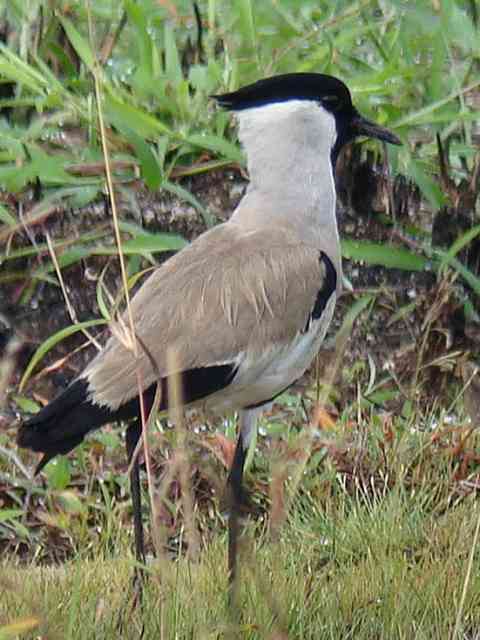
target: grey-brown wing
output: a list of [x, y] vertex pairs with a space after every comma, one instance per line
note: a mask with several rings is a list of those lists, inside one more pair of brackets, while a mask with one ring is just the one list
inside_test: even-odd
[[[308, 326], [312, 319], [319, 316], [336, 287], [335, 269], [326, 255], [315, 249], [296, 242], [284, 231], [260, 230], [246, 233], [236, 225], [226, 223], [205, 234], [154, 272], [132, 300], [133, 319], [140, 344], [137, 360], [118, 338], [112, 335], [104, 349], [87, 368], [82, 377], [87, 377], [94, 402], [116, 409], [137, 394], [137, 371], [145, 389], [162, 377], [172, 374], [172, 362], [177, 372], [235, 364], [242, 353], [249, 352], [249, 357], [254, 357], [273, 344], [285, 344]], [[151, 359], [155, 361], [155, 372]]]

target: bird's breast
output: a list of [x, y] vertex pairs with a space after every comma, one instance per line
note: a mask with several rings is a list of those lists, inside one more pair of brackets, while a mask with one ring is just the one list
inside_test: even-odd
[[269, 401], [291, 385], [303, 375], [314, 359], [324, 338], [332, 318], [335, 305], [336, 296], [332, 294], [321, 316], [310, 323], [307, 331], [299, 331], [290, 342], [267, 345], [262, 349], [254, 348], [239, 354], [237, 372], [229, 387], [208, 398], [205, 403], [205, 408], [210, 411], [219, 411], [238, 410], [246, 407], [258, 405]]

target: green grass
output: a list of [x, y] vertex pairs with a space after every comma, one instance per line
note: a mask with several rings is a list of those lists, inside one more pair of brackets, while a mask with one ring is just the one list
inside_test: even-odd
[[[226, 473], [213, 467], [211, 454], [207, 459], [198, 449], [207, 434], [193, 435], [190, 446], [192, 469], [197, 469], [195, 523], [202, 542], [198, 556], [191, 562], [181, 552], [185, 536], [181, 502], [165, 501], [162, 522], [167, 525], [168, 552], [148, 564], [144, 608], [132, 612], [131, 576], [133, 571], [131, 517], [125, 494], [126, 479], [118, 463], [123, 458], [115, 432], [99, 435], [100, 441], [111, 441], [102, 465], [96, 464], [99, 481], [91, 476], [85, 454], [97, 448], [92, 442], [82, 445], [78, 462], [58, 461], [48, 472], [48, 490], [28, 480], [22, 487], [11, 470], [10, 492], [22, 503], [25, 488], [33, 489], [27, 522], [21, 509], [0, 527], [11, 542], [11, 555], [5, 554], [0, 567], [0, 638], [16, 637], [15, 625], [35, 625], [34, 632], [25, 628], [19, 637], [117, 638], [121, 619], [127, 627], [120, 637], [138, 637], [143, 623], [146, 637], [173, 638], [388, 638], [474, 638], [480, 623], [480, 559], [474, 532], [480, 515], [476, 497], [478, 465], [473, 458], [480, 438], [476, 432], [461, 444], [470, 427], [462, 427], [461, 402], [455, 407], [456, 425], [449, 428], [438, 411], [424, 415], [410, 412], [392, 422], [370, 410], [351, 405], [334, 428], [319, 430], [293, 496], [294, 479], [307, 449], [312, 427], [301, 427], [302, 414], [297, 395], [291, 394], [262, 424], [256, 452], [246, 478], [257, 516], [249, 520], [242, 540], [238, 600], [235, 607], [228, 607], [225, 523], [219, 515], [219, 501]], [[293, 498], [288, 516], [283, 507]]]
[[[480, 561], [475, 546], [478, 435], [462, 445], [466, 431], [460, 400], [452, 431], [434, 430], [456, 393], [456, 385], [428, 387], [458, 360], [437, 337], [447, 335], [450, 307], [465, 303], [465, 293], [448, 280], [447, 268], [456, 271], [475, 297], [480, 291], [480, 278], [461, 261], [462, 252], [478, 237], [479, 226], [461, 230], [449, 248], [432, 247], [431, 224], [437, 211], [447, 204], [455, 216], [455, 195], [473, 178], [480, 84], [480, 41], [473, 3], [451, 0], [434, 3], [306, 0], [199, 2], [203, 28], [203, 50], [195, 48], [197, 30], [190, 1], [110, 0], [59, 2], [0, 0], [0, 12], [11, 25], [7, 42], [0, 49], [0, 98], [0, 129], [0, 297], [15, 284], [15, 304], [27, 309], [41, 286], [59, 287], [52, 251], [65, 279], [73, 267], [115, 254], [109, 226], [103, 223], [73, 236], [57, 230], [50, 251], [41, 229], [68, 207], [80, 212], [101, 198], [106, 183], [93, 76], [98, 79], [115, 188], [124, 201], [119, 223], [131, 286], [160, 251], [182, 246], [178, 236], [152, 235], [133, 222], [129, 210], [140, 212], [134, 184], [154, 193], [168, 193], [196, 209], [207, 226], [216, 222], [209, 205], [191, 194], [187, 178], [243, 163], [229, 114], [216, 109], [209, 96], [274, 73], [304, 71], [331, 73], [346, 81], [361, 112], [396, 131], [405, 145], [388, 151], [392, 176], [404, 175], [420, 187], [424, 223], [380, 215], [379, 222], [411, 239], [407, 247], [365, 239], [346, 239], [342, 247], [346, 258], [419, 273], [433, 269], [439, 275], [436, 287], [398, 310], [394, 294], [382, 299], [382, 286], [353, 298], [347, 325], [361, 313], [363, 327], [382, 309], [390, 309], [389, 321], [410, 336], [416, 347], [406, 382], [376, 368], [374, 359], [348, 363], [331, 397], [342, 410], [334, 432], [320, 431], [304, 469], [299, 466], [311, 428], [298, 396], [290, 393], [264, 422], [248, 478], [258, 516], [246, 529], [237, 613], [228, 608], [225, 529], [218, 498], [226, 476], [223, 466], [205, 453], [206, 433], [192, 437], [192, 462], [198, 477], [196, 520], [203, 546], [195, 563], [177, 553], [150, 566], [143, 612], [131, 612], [131, 531], [123, 446], [118, 434], [107, 430], [77, 449], [75, 458], [61, 459], [48, 467], [44, 483], [28, 478], [13, 446], [13, 432], [0, 432], [0, 542], [6, 551], [0, 565], [0, 638], [100, 638], [137, 637], [143, 622], [146, 638], [399, 638], [474, 640], [480, 627]], [[102, 319], [87, 317], [62, 329], [41, 344], [22, 375], [25, 385], [49, 351], [71, 334], [108, 320], [121, 302], [121, 293], [111, 301], [104, 287], [103, 263], [95, 297]], [[302, 469], [291, 515], [279, 530], [279, 538], [269, 539], [269, 524], [283, 520], [284, 482]], [[173, 522], [169, 546], [182, 547], [182, 507], [173, 489], [166, 507], [167, 520]], [[450, 186], [440, 176], [437, 135], [448, 150]], [[33, 409], [26, 391], [13, 390], [11, 406], [24, 411]], [[174, 434], [162, 433], [157, 459], [174, 450]], [[234, 426], [232, 421], [217, 430], [232, 447]], [[315, 389], [305, 392], [307, 409], [312, 409]], [[30, 199], [38, 181], [43, 186], [38, 200]], [[395, 405], [392, 421], [381, 412]], [[25, 495], [31, 494], [29, 514], [24, 511]], [[371, 140], [362, 149], [379, 152]], [[0, 369], [0, 397], [5, 382]], [[122, 616], [128, 630], [118, 629]], [[37, 235], [24, 234], [25, 225]]]
[[[248, 0], [238, 0], [227, 5], [210, 0], [199, 3], [203, 26], [203, 49], [188, 56], [187, 40], [196, 42], [196, 27], [190, 2], [156, 3], [145, 0], [120, 4], [104, 0], [92, 4], [78, 0], [62, 11], [43, 10], [42, 32], [38, 34], [40, 2], [0, 2], [15, 34], [0, 52], [0, 72], [4, 83], [15, 82], [14, 95], [1, 99], [0, 105], [13, 107], [11, 122], [4, 122], [1, 129], [2, 149], [0, 179], [9, 190], [17, 191], [38, 176], [50, 188], [67, 187], [72, 190], [65, 198], [91, 200], [102, 185], [103, 178], [73, 177], [69, 172], [73, 165], [102, 159], [93, 97], [92, 72], [99, 75], [107, 124], [116, 129], [110, 140], [112, 157], [137, 163], [150, 189], [166, 187], [172, 167], [207, 151], [227, 161], [240, 159], [238, 149], [227, 140], [229, 116], [214, 109], [208, 95], [217, 91], [234, 88], [265, 75], [290, 71], [316, 71], [338, 75], [347, 81], [361, 110], [392, 128], [406, 141], [422, 127], [427, 133], [421, 144], [391, 151], [395, 169], [416, 179], [433, 208], [446, 200], [434, 178], [437, 163], [436, 132], [443, 138], [456, 133], [449, 154], [457, 177], [473, 166], [472, 127], [477, 115], [469, 97], [480, 85], [477, 61], [480, 55], [478, 35], [468, 4], [447, 0], [436, 9], [429, 3], [386, 3], [382, 8], [375, 2], [296, 2], [292, 0], [256, 4]], [[101, 57], [107, 34], [113, 38], [124, 11], [125, 22], [106, 61]], [[69, 127], [81, 127], [87, 134], [82, 144], [68, 145]], [[120, 183], [132, 173], [116, 176]], [[88, 26], [89, 11], [92, 17], [92, 31]]]
[[[104, 187], [103, 158], [93, 77], [98, 79], [115, 187], [125, 195], [139, 174], [147, 189], [172, 193], [199, 211], [208, 226], [215, 222], [208, 203], [199, 202], [174, 176], [179, 169], [184, 177], [243, 161], [228, 114], [216, 109], [209, 95], [236, 87], [269, 74], [296, 71], [315, 71], [337, 75], [347, 81], [359, 110], [395, 130], [406, 144], [389, 150], [393, 175], [401, 174], [419, 185], [427, 211], [426, 230], [408, 224], [408, 234], [416, 237], [416, 254], [404, 248], [345, 240], [344, 256], [417, 272], [449, 266], [476, 292], [480, 291], [480, 279], [455, 258], [455, 251], [439, 253], [430, 243], [431, 218], [438, 209], [456, 200], [439, 177], [439, 154], [436, 135], [447, 148], [448, 176], [457, 184], [471, 180], [475, 164], [476, 101], [480, 90], [478, 18], [470, 3], [448, 0], [438, 4], [361, 1], [317, 2], [235, 0], [227, 5], [211, 0], [198, 2], [202, 27], [202, 46], [197, 46], [198, 28], [190, 1], [156, 3], [149, 0], [117, 2], [77, 0], [54, 10], [39, 0], [22, 1], [0, 0], [7, 25], [6, 44], [0, 48], [0, 108], [12, 109], [7, 119], [0, 120], [0, 185], [22, 201], [37, 180], [43, 187], [42, 196], [21, 220], [12, 203], [0, 205], [0, 244], [11, 238], [0, 260], [5, 263], [0, 283], [28, 282], [21, 300], [28, 303], [42, 282], [56, 283], [51, 266], [29, 273], [14, 247], [26, 221], [32, 227], [61, 208], [77, 208], [99, 199]], [[81, 233], [74, 249], [62, 248], [63, 237], [58, 240], [60, 266], [71, 266], [96, 253], [96, 241]], [[474, 238], [459, 230], [458, 246]], [[157, 251], [168, 248], [168, 240], [158, 240]], [[371, 141], [364, 144], [365, 149], [379, 148]], [[139, 247], [131, 252], [144, 257]]]
[[[394, 129], [406, 144], [389, 150], [392, 174], [406, 176], [420, 187], [427, 211], [426, 230], [398, 221], [395, 226], [416, 237], [416, 254], [404, 247], [345, 241], [344, 256], [413, 271], [435, 269], [448, 265], [476, 292], [480, 291], [480, 279], [449, 252], [447, 257], [430, 246], [431, 218], [438, 209], [456, 200], [439, 177], [439, 156], [436, 135], [448, 149], [448, 176], [457, 184], [471, 180], [475, 164], [475, 125], [478, 120], [477, 98], [480, 89], [478, 19], [471, 3], [449, 0], [437, 4], [361, 1], [268, 1], [236, 0], [228, 4], [209, 0], [198, 2], [202, 26], [202, 46], [197, 45], [198, 28], [190, 0], [160, 3], [145, 0], [117, 2], [78, 0], [55, 8], [40, 1], [0, 0], [0, 8], [9, 26], [5, 45], [0, 48], [0, 108], [10, 109], [9, 118], [0, 119], [0, 186], [16, 198], [0, 205], [0, 244], [5, 243], [0, 283], [28, 283], [20, 301], [29, 302], [42, 282], [57, 283], [51, 266], [29, 272], [15, 247], [26, 221], [31, 227], [53, 215], [58, 208], [81, 207], [100, 198], [104, 187], [103, 158], [93, 77], [98, 79], [115, 187], [125, 195], [139, 174], [147, 190], [170, 192], [195, 208], [210, 226], [215, 220], [208, 203], [200, 202], [175, 176], [178, 169], [185, 177], [243, 161], [228, 114], [214, 107], [210, 94], [232, 89], [263, 76], [281, 72], [314, 71], [338, 75], [349, 84], [356, 104], [363, 113]], [[73, 249], [62, 248], [63, 238], [57, 238], [60, 266], [72, 266], [94, 254], [98, 243], [84, 232]], [[43, 188], [40, 200], [20, 219], [14, 205], [17, 198], [22, 203], [37, 180]], [[157, 251], [168, 248], [168, 241], [158, 240]], [[473, 240], [459, 229], [460, 243]], [[363, 145], [365, 149], [379, 149], [371, 140]], [[134, 256], [144, 258], [145, 253], [137, 248]], [[135, 194], [127, 196], [135, 209]]]
[[[31, 616], [39, 621], [34, 635], [75, 638], [117, 638], [121, 616], [128, 630], [121, 637], [138, 637], [140, 623], [145, 624], [146, 637], [169, 638], [350, 638], [370, 640], [377, 638], [452, 638], [465, 579], [478, 510], [472, 498], [442, 513], [431, 508], [430, 497], [425, 491], [407, 493], [401, 489], [384, 498], [351, 497], [341, 493], [335, 498], [335, 510], [325, 514], [313, 500], [306, 500], [301, 511], [297, 508], [281, 532], [280, 539], [273, 543], [260, 525], [249, 525], [243, 541], [241, 581], [236, 607], [231, 609], [227, 603], [226, 537], [217, 535], [195, 562], [164, 560], [150, 565], [143, 611], [131, 612], [131, 575], [133, 567], [124, 533], [114, 553], [86, 559], [81, 555], [61, 566], [40, 568], [33, 564], [17, 567], [11, 562], [2, 561], [0, 619], [4, 626]], [[464, 606], [459, 638], [473, 638], [480, 624], [480, 576], [474, 571]]]

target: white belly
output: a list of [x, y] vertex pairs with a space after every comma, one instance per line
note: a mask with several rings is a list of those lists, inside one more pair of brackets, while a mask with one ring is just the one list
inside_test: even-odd
[[211, 396], [206, 401], [205, 406], [206, 410], [220, 411], [244, 408], [266, 402], [277, 395], [302, 376], [315, 357], [329, 327], [335, 306], [336, 296], [333, 294], [320, 318], [312, 322], [307, 332], [297, 334], [295, 338], [291, 343], [272, 346], [267, 347], [260, 355], [245, 353], [240, 355], [238, 370], [231, 384], [225, 389]]

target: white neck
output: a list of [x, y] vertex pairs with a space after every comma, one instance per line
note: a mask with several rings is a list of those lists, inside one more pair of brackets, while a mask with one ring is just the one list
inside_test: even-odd
[[250, 183], [245, 196], [231, 219], [240, 224], [255, 227], [272, 224], [284, 224], [293, 228], [303, 241], [323, 247], [327, 243], [335, 249], [338, 244], [338, 233], [335, 213], [336, 197], [331, 160], [331, 153], [336, 137], [335, 118], [315, 102], [300, 100], [293, 100], [239, 111], [239, 136], [247, 156]]

